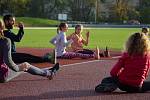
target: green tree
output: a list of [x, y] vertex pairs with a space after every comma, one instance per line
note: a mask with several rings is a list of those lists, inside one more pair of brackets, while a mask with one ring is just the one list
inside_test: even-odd
[[30, 0], [30, 2], [28, 4], [28, 16], [33, 17], [40, 17], [38, 18], [42, 17], [41, 18], [45, 16], [44, 9], [44, 0]]
[[0, 14], [2, 15], [6, 13], [11, 13], [17, 16], [22, 16], [26, 14], [24, 13], [28, 10], [26, 8], [28, 3], [29, 3], [30, 0], [0, 0]]
[[149, 20], [150, 16], [150, 1], [148, 0], [140, 0], [140, 7], [139, 8], [141, 20], [142, 23], [150, 23], [150, 18]]
[[95, 2], [95, 22], [100, 21], [102, 20], [100, 19], [103, 19], [101, 15], [101, 4], [106, 2], [106, 0], [93, 0], [95, 1], [91, 0], [94, 2]]
[[124, 20], [128, 20], [128, 12], [130, 8], [129, 4], [129, 0], [115, 0], [115, 5], [114, 3], [113, 9], [114, 13], [115, 21], [119, 21], [122, 22]]
[[53, 15], [56, 19], [58, 17], [56, 16], [60, 13], [64, 13], [67, 9], [67, 0], [45, 0], [45, 12], [47, 17], [49, 18], [53, 18]]
[[68, 0], [68, 6], [70, 10], [69, 11], [69, 15], [71, 16], [72, 20], [79, 21], [89, 21], [90, 17], [94, 15], [91, 14], [93, 13], [93, 9], [95, 6], [95, 1], [97, 0]]

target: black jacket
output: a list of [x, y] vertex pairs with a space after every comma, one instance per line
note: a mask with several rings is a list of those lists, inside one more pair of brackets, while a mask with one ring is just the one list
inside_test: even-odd
[[20, 28], [18, 32], [18, 34], [13, 33], [10, 29], [6, 30], [4, 30], [4, 36], [10, 39], [11, 41], [11, 52], [16, 52], [16, 47], [15, 42], [20, 42], [24, 34], [24, 32], [23, 28]]

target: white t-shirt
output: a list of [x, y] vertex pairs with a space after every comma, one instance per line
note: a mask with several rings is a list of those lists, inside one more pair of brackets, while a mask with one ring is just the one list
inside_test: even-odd
[[62, 56], [65, 52], [66, 54], [66, 47], [68, 47], [73, 41], [74, 40], [69, 40], [67, 41], [66, 37], [66, 33], [61, 31], [55, 36], [55, 37], [50, 40], [50, 44], [51, 42], [54, 46], [55, 44], [56, 54], [57, 52], [57, 57]]

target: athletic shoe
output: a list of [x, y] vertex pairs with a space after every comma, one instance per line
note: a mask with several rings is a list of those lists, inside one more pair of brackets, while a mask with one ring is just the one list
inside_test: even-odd
[[110, 53], [107, 46], [106, 45], [106, 50], [104, 52], [104, 56], [106, 57], [110, 57]]
[[60, 66], [59, 63], [56, 63], [52, 68], [48, 69], [48, 70], [50, 74], [48, 75], [47, 76], [48, 79], [51, 80], [53, 79], [53, 77], [59, 69]]
[[46, 61], [50, 62], [51, 60], [51, 54], [50, 53], [46, 53], [45, 55], [44, 53], [43, 59]]
[[99, 50], [98, 46], [97, 45], [94, 55], [95, 55], [95, 59], [100, 59]]
[[101, 84], [100, 84], [95, 87], [95, 91], [98, 92], [111, 92], [115, 91], [118, 87], [116, 83], [114, 83], [118, 80], [116, 79], [111, 77], [107, 77], [103, 79], [102, 78]]
[[60, 66], [59, 63], [56, 63], [53, 67], [48, 70], [53, 72], [51, 73], [56, 73], [59, 69]]
[[52, 64], [56, 64], [57, 60], [56, 62], [57, 58], [56, 60], [56, 51], [54, 49], [52, 53], [46, 53], [43, 57], [44, 60], [48, 62], [51, 62]]
[[95, 91], [99, 93], [104, 92], [112, 92], [116, 90], [117, 88], [118, 87], [114, 84], [110, 84], [112, 83], [108, 84], [99, 84], [99, 85], [95, 87]]

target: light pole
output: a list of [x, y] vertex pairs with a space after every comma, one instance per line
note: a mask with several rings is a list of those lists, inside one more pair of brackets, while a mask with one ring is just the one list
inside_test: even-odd
[[95, 24], [97, 21], [97, 0], [95, 2]]

